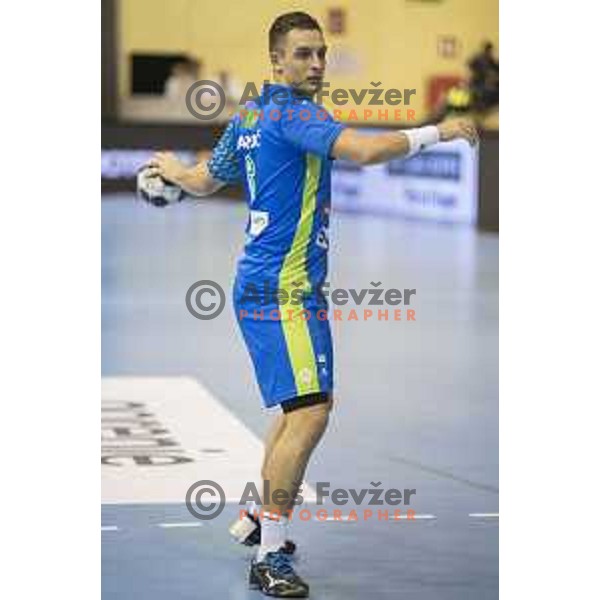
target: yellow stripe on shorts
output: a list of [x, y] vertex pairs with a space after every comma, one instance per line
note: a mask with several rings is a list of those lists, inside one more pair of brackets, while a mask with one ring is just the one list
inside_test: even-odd
[[[288, 292], [300, 288], [310, 293], [310, 284], [307, 269], [307, 253], [316, 207], [316, 199], [321, 169], [321, 158], [312, 154], [306, 154], [306, 169], [300, 217], [291, 247], [284, 260], [279, 279], [279, 288]], [[316, 360], [309, 329], [308, 322], [301, 319], [300, 315], [305, 306], [301, 303], [297, 305], [286, 304], [282, 309], [282, 326], [298, 395], [305, 395], [319, 390]], [[293, 318], [290, 319], [289, 310], [293, 310]]]

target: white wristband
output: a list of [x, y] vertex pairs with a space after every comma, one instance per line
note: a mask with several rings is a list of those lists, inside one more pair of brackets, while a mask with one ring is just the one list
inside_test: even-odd
[[401, 132], [408, 137], [410, 150], [407, 156], [412, 156], [429, 146], [436, 144], [440, 141], [439, 129], [435, 126], [427, 126], [403, 131]]

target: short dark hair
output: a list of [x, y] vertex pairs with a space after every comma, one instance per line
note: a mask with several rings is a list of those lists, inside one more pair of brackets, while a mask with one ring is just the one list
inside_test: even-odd
[[306, 13], [297, 11], [283, 14], [276, 18], [269, 31], [269, 52], [273, 52], [283, 37], [290, 31], [294, 29], [311, 30], [317, 30], [322, 32], [320, 25], [313, 17]]

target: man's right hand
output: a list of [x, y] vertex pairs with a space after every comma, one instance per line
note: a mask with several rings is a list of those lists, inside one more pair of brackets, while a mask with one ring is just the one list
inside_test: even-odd
[[458, 118], [448, 118], [437, 125], [440, 136], [440, 141], [448, 141], [456, 139], [465, 139], [472, 147], [478, 143], [478, 135], [476, 127], [473, 121], [468, 118]]
[[150, 159], [146, 165], [147, 175], [153, 177], [159, 176], [166, 181], [172, 183], [181, 188], [189, 195], [200, 197], [214, 193], [224, 185], [224, 183], [213, 178], [210, 173], [207, 166], [207, 160], [201, 158], [195, 166], [189, 167], [179, 160], [175, 154], [170, 152], [158, 152]]

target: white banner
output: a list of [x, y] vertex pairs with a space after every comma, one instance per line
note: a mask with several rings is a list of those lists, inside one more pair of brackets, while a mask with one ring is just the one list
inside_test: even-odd
[[477, 182], [478, 162], [478, 152], [462, 140], [437, 145], [409, 159], [397, 159], [384, 164], [363, 167], [343, 161], [335, 161], [332, 182], [332, 200], [334, 209], [375, 214], [396, 215], [411, 219], [419, 219], [449, 223], [476, 224], [478, 188]]

